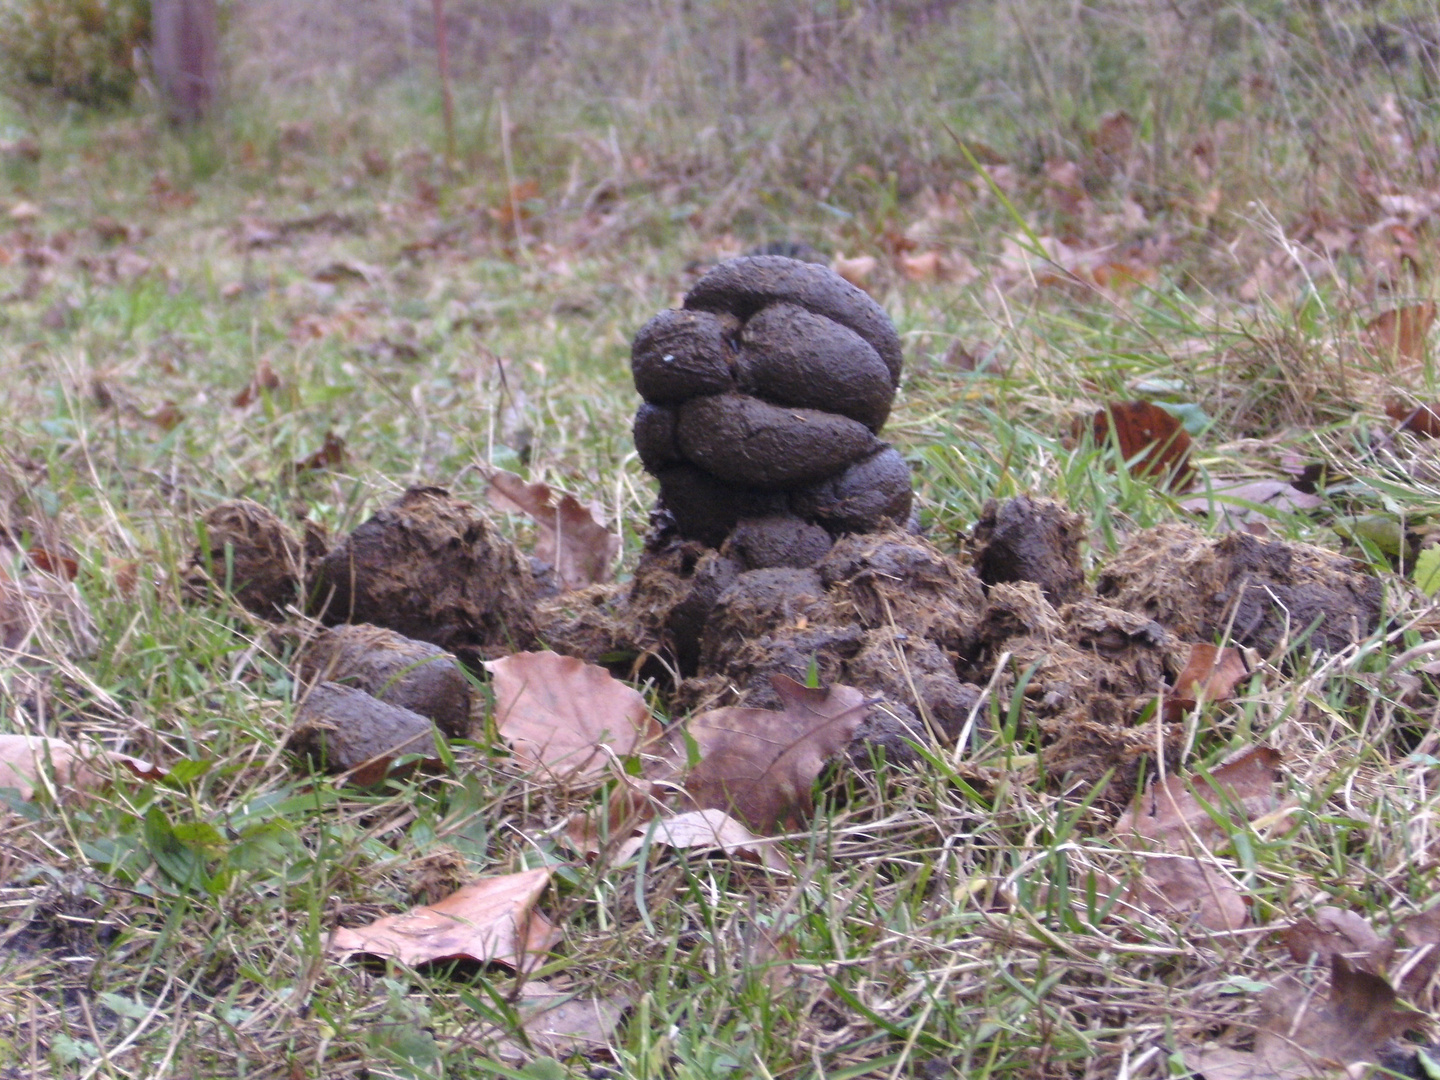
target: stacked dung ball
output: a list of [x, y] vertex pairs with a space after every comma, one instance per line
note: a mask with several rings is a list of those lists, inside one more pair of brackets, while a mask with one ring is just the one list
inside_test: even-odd
[[808, 565], [824, 555], [834, 535], [877, 530], [886, 519], [904, 525], [913, 500], [908, 467], [897, 451], [877, 438], [889, 412], [902, 367], [900, 340], [886, 313], [866, 294], [825, 267], [778, 256], [752, 256], [727, 261], [706, 274], [685, 297], [683, 308], [663, 311], [639, 330], [632, 349], [635, 386], [645, 401], [635, 418], [634, 437], [643, 464], [660, 482], [659, 508], [669, 513], [680, 536], [718, 547], [729, 538], [736, 554], [749, 566]]

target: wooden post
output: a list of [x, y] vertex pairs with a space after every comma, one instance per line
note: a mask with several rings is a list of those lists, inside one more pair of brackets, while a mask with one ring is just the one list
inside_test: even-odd
[[447, 165], [455, 159], [456, 151], [453, 106], [448, 50], [447, 30], [444, 7], [444, 0], [433, 0], [433, 7], [438, 68], [441, 84], [444, 129], [446, 142]]
[[152, 63], [157, 85], [170, 118], [177, 123], [192, 124], [202, 120], [209, 112], [216, 96], [218, 80], [218, 37], [216, 0], [152, 0]]

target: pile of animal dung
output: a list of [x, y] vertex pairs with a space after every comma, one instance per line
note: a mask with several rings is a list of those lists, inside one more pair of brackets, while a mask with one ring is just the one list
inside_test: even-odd
[[659, 480], [659, 507], [679, 537], [718, 547], [734, 534], [736, 551], [749, 568], [813, 565], [837, 535], [875, 530], [887, 522], [906, 523], [912, 500], [909, 469], [897, 450], [877, 438], [890, 410], [902, 369], [901, 343], [891, 321], [874, 300], [824, 266], [777, 256], [748, 256], [724, 262], [704, 276], [685, 297], [683, 308], [663, 311], [639, 330], [632, 347], [632, 373], [643, 402], [635, 418], [634, 437], [643, 466]]
[[295, 745], [328, 768], [362, 769], [384, 743], [427, 757], [434, 737], [465, 733], [472, 701], [458, 667], [538, 645], [655, 681], [672, 716], [720, 705], [777, 706], [771, 675], [845, 683], [866, 692], [874, 702], [856, 748], [913, 760], [912, 745], [987, 732], [992, 708], [1017, 712], [1051, 782], [1083, 791], [1112, 772], [1106, 803], [1125, 802], [1146, 757], [1179, 751], [1183, 724], [1140, 719], [1183, 668], [1192, 643], [1226, 638], [1280, 659], [1293, 644], [1333, 653], [1374, 632], [1382, 610], [1380, 582], [1327, 551], [1235, 533], [1217, 539], [1175, 523], [1136, 534], [1101, 568], [1092, 589], [1082, 562], [1085, 520], [1057, 503], [1024, 497], [986, 506], [962, 554], [947, 554], [919, 534], [912, 520], [909, 466], [879, 438], [902, 370], [899, 338], [879, 305], [823, 267], [776, 256], [754, 256], [723, 263], [699, 280], [680, 308], [656, 315], [635, 337], [631, 363], [642, 404], [634, 432], [644, 465], [660, 480], [654, 528], [630, 582], [540, 598], [526, 560], [474, 506], [435, 487], [411, 488], [330, 548], [312, 533], [304, 543], [271, 513], [249, 502], [216, 507], [191, 562], [193, 583], [224, 584], [241, 604], [269, 620], [303, 610], [333, 629], [303, 650], [297, 673], [317, 704], [303, 709]]

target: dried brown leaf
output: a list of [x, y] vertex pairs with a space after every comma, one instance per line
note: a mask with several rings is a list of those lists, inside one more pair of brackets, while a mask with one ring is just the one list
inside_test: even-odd
[[1380, 358], [1404, 368], [1424, 362], [1428, 349], [1428, 335], [1437, 317], [1437, 304], [1431, 300], [1387, 311], [1373, 319], [1364, 327], [1363, 333], [1370, 350]]
[[1172, 850], [1183, 850], [1193, 839], [1206, 846], [1225, 835], [1225, 831], [1201, 802], [1201, 798], [1217, 813], [1223, 816], [1229, 806], [1236, 806], [1252, 818], [1279, 807], [1275, 789], [1281, 755], [1277, 750], [1263, 745], [1253, 745], [1234, 755], [1211, 772], [1209, 777], [1189, 777], [1173, 774], [1160, 784], [1153, 784], [1115, 825], [1116, 837], [1137, 836], [1154, 841]]
[[1420, 438], [1440, 438], [1440, 403], [1424, 404], [1415, 407], [1405, 401], [1396, 399], [1386, 403], [1385, 410], [1388, 416], [1396, 422], [1400, 430], [1409, 432]]
[[555, 568], [563, 588], [576, 589], [609, 580], [620, 545], [620, 538], [597, 522], [593, 514], [572, 495], [554, 490], [544, 483], [528, 483], [515, 474], [498, 470], [489, 475], [488, 497], [492, 505], [501, 510], [526, 514], [534, 520], [539, 530], [535, 556]]
[[1119, 110], [1104, 114], [1091, 138], [1091, 143], [1096, 150], [1113, 158], [1122, 159], [1129, 157], [1134, 147], [1139, 127], [1138, 122], [1125, 111]]
[[1394, 951], [1394, 942], [1380, 937], [1363, 917], [1354, 912], [1327, 905], [1318, 908], [1312, 917], [1299, 919], [1283, 932], [1282, 939], [1292, 958], [1300, 963], [1308, 962], [1312, 956], [1327, 965], [1335, 955], [1343, 956], [1359, 969], [1378, 975], [1384, 972]]
[[1191, 513], [1215, 515], [1227, 528], [1240, 529], [1254, 520], [1268, 516], [1265, 512], [1291, 513], [1315, 509], [1324, 505], [1324, 500], [1312, 493], [1308, 493], [1288, 482], [1274, 479], [1263, 479], [1231, 484], [1213, 484], [1204, 494], [1180, 501], [1179, 508]]
[[832, 262], [832, 268], [844, 279], [857, 287], [866, 288], [866, 283], [878, 266], [878, 261], [874, 256], [866, 255], [848, 257], [837, 253]]
[[1400, 929], [1404, 939], [1414, 947], [1397, 969], [1395, 975], [1402, 993], [1411, 1000], [1420, 1001], [1440, 968], [1440, 907], [1434, 907], [1404, 921]]
[[346, 444], [344, 439], [336, 435], [333, 431], [326, 430], [322, 447], [303, 459], [293, 464], [293, 471], [298, 472], [315, 471], [338, 468], [345, 463], [347, 457]]
[[407, 966], [455, 959], [499, 963], [518, 968], [528, 967], [560, 940], [560, 932], [533, 907], [552, 877], [549, 867], [478, 880], [433, 905], [415, 907], [404, 914], [387, 916], [361, 928], [336, 928], [327, 947], [327, 955], [341, 958], [357, 953], [396, 959]]
[[[781, 710], [732, 707], [708, 711], [691, 719], [684, 729], [699, 748], [700, 759], [685, 779], [685, 789], [698, 809], [716, 808], [731, 812], [759, 833], [799, 827], [813, 809], [811, 789], [826, 761], [847, 747], [868, 709], [867, 699], [859, 690], [837, 684], [827, 689], [809, 688], [783, 675], [773, 675], [771, 682], [785, 707]], [[672, 733], [670, 759], [680, 766], [687, 760], [684, 739]]]
[[1260, 1026], [1253, 1053], [1228, 1050], [1185, 1054], [1187, 1063], [1209, 1080], [1298, 1080], [1364, 1062], [1375, 1062], [1384, 1043], [1406, 1031], [1423, 1029], [1426, 1017], [1398, 1005], [1394, 989], [1380, 976], [1354, 969], [1340, 954], [1332, 955], [1330, 995], [1321, 999], [1314, 990], [1290, 978], [1273, 986], [1262, 995]]
[[611, 758], [604, 747], [623, 757], [636, 753], [660, 736], [660, 729], [641, 694], [615, 679], [603, 668], [551, 652], [523, 652], [484, 664], [491, 674], [499, 733], [513, 744], [517, 756], [532, 769], [560, 780], [592, 778], [604, 773]]
[[76, 790], [93, 790], [105, 785], [110, 766], [121, 765], [138, 777], [151, 780], [163, 777], [166, 771], [147, 761], [119, 753], [83, 749], [56, 738], [20, 735], [0, 735], [0, 787], [18, 789], [22, 799], [32, 799], [38, 786], [44, 786], [48, 777], [57, 793]]
[[1129, 898], [1154, 912], [1194, 922], [1205, 929], [1222, 932], [1239, 929], [1247, 921], [1248, 911], [1243, 898], [1221, 871], [1194, 857], [1158, 855], [1147, 856], [1143, 878], [1129, 891]]
[[651, 844], [686, 850], [721, 850], [724, 854], [760, 862], [772, 870], [785, 871], [785, 863], [771, 842], [760, 839], [740, 822], [719, 809], [689, 811], [657, 821], [641, 835], [631, 837], [616, 851], [615, 862], [624, 863], [644, 847], [648, 839]]
[[1174, 491], [1184, 491], [1194, 483], [1194, 470], [1190, 462], [1191, 440], [1180, 421], [1173, 415], [1151, 402], [1141, 400], [1108, 405], [1093, 415], [1091, 426], [1095, 442], [1100, 447], [1114, 439], [1122, 456], [1137, 477], [1152, 478], [1161, 486]]
[[500, 1060], [518, 1065], [530, 1060], [538, 1053], [557, 1058], [565, 1058], [577, 1054], [587, 1055], [603, 1051], [629, 1002], [621, 997], [594, 997], [560, 989], [544, 981], [534, 980], [524, 983], [515, 1007], [530, 1048], [507, 1036], [497, 1027], [483, 1028], [478, 1035], [480, 1041], [492, 1041], [493, 1052]]
[[244, 408], [260, 399], [265, 392], [273, 392], [279, 388], [281, 381], [273, 370], [268, 358], [262, 357], [258, 362], [254, 373], [250, 381], [232, 400], [232, 407]]
[[1239, 650], [1231, 647], [1222, 648], [1208, 643], [1193, 643], [1185, 666], [1177, 677], [1173, 693], [1165, 699], [1166, 719], [1172, 721], [1193, 710], [1199, 701], [1220, 702], [1231, 700], [1236, 685], [1248, 675], [1249, 671]]

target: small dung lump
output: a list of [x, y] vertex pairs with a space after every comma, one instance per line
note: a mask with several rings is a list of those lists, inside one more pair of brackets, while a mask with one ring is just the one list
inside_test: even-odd
[[751, 547], [765, 530], [787, 535], [815, 525], [831, 536], [878, 530], [887, 519], [903, 525], [909, 517], [912, 497], [908, 467], [898, 452], [877, 437], [889, 413], [902, 368], [901, 342], [888, 316], [869, 296], [822, 265], [762, 254], [729, 260], [705, 275], [685, 297], [683, 308], [663, 311], [640, 328], [632, 347], [634, 384], [644, 400], [635, 418], [634, 437], [643, 466], [660, 481], [659, 507], [670, 514], [681, 537], [719, 547], [744, 520]]

